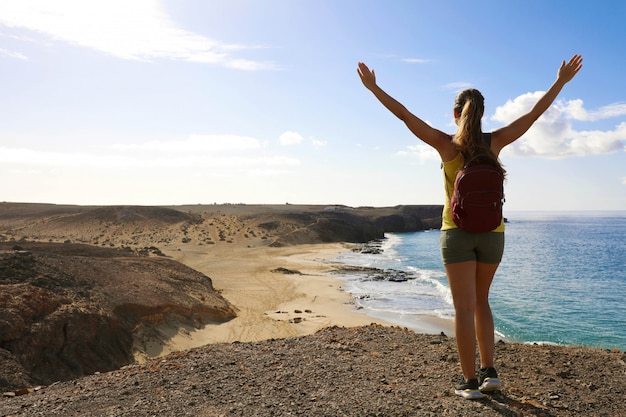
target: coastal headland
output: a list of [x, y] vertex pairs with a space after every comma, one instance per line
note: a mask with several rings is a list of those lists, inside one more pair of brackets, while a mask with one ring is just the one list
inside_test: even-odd
[[13, 371], [4, 380], [7, 388], [37, 383], [46, 384], [99, 371], [109, 371], [134, 362], [207, 343], [261, 340], [310, 334], [325, 326], [367, 324], [369, 319], [362, 314], [351, 314], [350, 297], [341, 291], [339, 282], [326, 274], [333, 266], [326, 262], [347, 248], [345, 243], [358, 243], [383, 238], [385, 232], [419, 230], [438, 226], [441, 207], [352, 208], [341, 206], [256, 205], [203, 205], [168, 207], [134, 206], [71, 206], [40, 204], [0, 203], [0, 262], [2, 266], [0, 333], [9, 364], [2, 369]]
[[7, 393], [0, 402], [0, 415], [196, 415], [200, 416], [269, 415], [464, 415], [478, 410], [483, 415], [615, 415], [622, 411], [615, 406], [626, 398], [624, 353], [573, 347], [497, 344], [509, 388], [475, 405], [449, 395], [458, 368], [451, 323], [424, 321], [424, 333], [417, 333], [371, 318], [355, 308], [350, 295], [342, 291], [342, 282], [328, 272], [342, 268], [333, 261], [341, 252], [361, 248], [361, 244], [383, 238], [385, 232], [409, 232], [440, 227], [442, 206], [350, 207], [339, 205], [288, 205], [84, 206], [0, 202], [0, 389]]

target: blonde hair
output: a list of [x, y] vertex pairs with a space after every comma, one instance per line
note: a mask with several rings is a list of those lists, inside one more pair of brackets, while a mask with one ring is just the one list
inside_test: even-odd
[[483, 139], [482, 125], [481, 122], [484, 111], [484, 96], [476, 89], [467, 89], [460, 92], [455, 99], [454, 107], [458, 130], [453, 140], [458, 150], [462, 155], [465, 161], [472, 159], [479, 159], [481, 163], [487, 163], [493, 165], [505, 176], [506, 172], [499, 160], [487, 145]]

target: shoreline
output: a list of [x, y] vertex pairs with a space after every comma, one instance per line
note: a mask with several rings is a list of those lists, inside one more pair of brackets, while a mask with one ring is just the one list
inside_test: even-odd
[[237, 312], [237, 317], [227, 322], [218, 324], [208, 324], [199, 329], [172, 323], [159, 329], [164, 338], [137, 341], [135, 359], [140, 363], [152, 358], [209, 344], [241, 342], [253, 342], [310, 335], [324, 328], [335, 326], [344, 327], [356, 327], [372, 324], [405, 327], [417, 333], [454, 335], [453, 321], [432, 316], [420, 316], [418, 321], [399, 322], [392, 317], [365, 311], [356, 307], [354, 296], [344, 290], [344, 283], [340, 276], [329, 274], [339, 263], [334, 261], [340, 254], [350, 250], [342, 243], [305, 244], [275, 248], [263, 246], [258, 247], [224, 246], [205, 247], [173, 246], [162, 250], [166, 255], [210, 277], [214, 288], [234, 306]]

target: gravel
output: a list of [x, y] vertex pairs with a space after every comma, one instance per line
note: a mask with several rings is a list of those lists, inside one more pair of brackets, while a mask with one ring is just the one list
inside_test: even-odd
[[622, 416], [626, 397], [626, 356], [623, 352], [579, 347], [516, 344], [499, 342], [496, 347], [496, 364], [505, 388], [480, 400], [471, 401], [455, 396], [452, 390], [460, 378], [455, 340], [444, 335], [423, 335], [402, 328], [371, 325], [357, 328], [331, 327], [309, 336], [244, 343], [216, 344], [176, 353], [139, 365], [130, 365], [118, 370], [42, 387], [27, 394], [5, 393], [0, 403], [0, 416], [217, 416], [308, 416], [522, 416]]

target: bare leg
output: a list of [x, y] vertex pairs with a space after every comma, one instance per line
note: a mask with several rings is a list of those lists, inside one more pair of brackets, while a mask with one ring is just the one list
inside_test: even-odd
[[455, 329], [457, 346], [463, 374], [466, 380], [476, 378], [475, 360], [476, 350], [476, 338], [475, 325], [474, 321], [476, 308], [476, 273], [477, 265], [476, 261], [463, 262], [450, 264], [445, 265], [447, 276], [453, 299], [455, 311]]
[[490, 287], [499, 264], [489, 264], [478, 262], [476, 266], [476, 295], [475, 324], [476, 334], [480, 356], [480, 364], [481, 368], [490, 367], [494, 367], [494, 325], [493, 318], [488, 298]]

